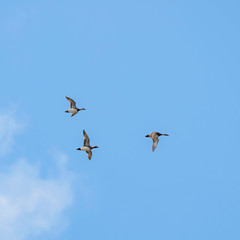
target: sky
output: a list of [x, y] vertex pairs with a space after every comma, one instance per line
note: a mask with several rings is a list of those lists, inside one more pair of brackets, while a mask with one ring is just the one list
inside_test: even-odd
[[[240, 240], [240, 183], [239, 122], [240, 118], [239, 101], [240, 76], [239, 69], [240, 43], [239, 24], [239, 1], [214, 0], [208, 1], [171, 0], [73, 1], [45, 1], [2, 1], [0, 11], [0, 77], [1, 81], [0, 116], [0, 240], [77, 240], [81, 239], [128, 240], [136, 239], [167, 240], [213, 240]], [[87, 132], [92, 145], [98, 145], [99, 149], [93, 149], [93, 156], [90, 162], [85, 152], [75, 150], [83, 145], [83, 128]], [[73, 98], [78, 106], [87, 109], [72, 117], [64, 111], [70, 106], [65, 96]], [[158, 147], [152, 152], [152, 141], [144, 136], [153, 131], [168, 133], [169, 137], [160, 136]]]

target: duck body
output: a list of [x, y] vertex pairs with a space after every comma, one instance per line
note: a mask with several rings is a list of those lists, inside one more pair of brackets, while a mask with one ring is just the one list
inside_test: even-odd
[[91, 147], [90, 144], [90, 140], [88, 136], [85, 131], [86, 130], [83, 130], [84, 140], [84, 146], [80, 148], [75, 149], [78, 150], [85, 151], [87, 153], [89, 161], [90, 159], [91, 161], [92, 156], [92, 152], [91, 150], [95, 148], [99, 148], [100, 147], [96, 146]]
[[90, 147], [84, 146], [82, 147], [76, 150], [86, 151], [84, 152], [91, 151]]
[[65, 111], [65, 112], [74, 114], [75, 115], [79, 110], [76, 108], [70, 108], [70, 109]]
[[158, 137], [163, 135], [164, 136], [169, 136], [168, 134], [164, 133], [155, 132], [151, 132], [150, 134], [145, 136], [145, 137], [149, 137], [153, 140], [152, 151], [154, 152], [157, 146], [159, 141]]
[[65, 112], [70, 113], [72, 113], [71, 117], [72, 117], [76, 114], [78, 113], [76, 112], [83, 110], [87, 110], [84, 108], [80, 108], [80, 109], [76, 107], [76, 102], [72, 99], [66, 96], [66, 97], [70, 104], [70, 109], [65, 111]]

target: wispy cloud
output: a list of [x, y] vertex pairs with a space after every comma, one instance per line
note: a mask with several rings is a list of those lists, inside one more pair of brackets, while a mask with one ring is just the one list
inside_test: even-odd
[[[73, 202], [74, 198], [74, 192], [75, 174], [68, 170], [67, 164], [69, 160], [67, 155], [54, 151], [53, 155], [53, 160], [55, 164], [51, 164], [50, 173], [54, 172], [54, 174], [50, 174], [46, 176], [45, 168], [31, 158], [31, 164], [29, 160], [20, 158], [14, 162], [11, 160], [11, 165], [5, 166], [0, 172], [0, 239], [17, 240], [34, 239], [34, 236], [40, 235], [56, 229], [56, 227], [65, 223], [65, 212]], [[6, 153], [10, 151], [14, 142], [14, 136], [19, 132], [23, 130], [23, 125], [17, 122], [13, 113], [0, 114], [0, 149], [1, 153]], [[53, 161], [50, 158], [47, 162]]]
[[[58, 177], [50, 178], [42, 178], [39, 166], [30, 164], [25, 160], [19, 160], [4, 173], [0, 173], [0, 239], [17, 240], [21, 240], [32, 234], [38, 234], [49, 230], [61, 221], [63, 212], [73, 201], [72, 174], [66, 171], [60, 170]], [[59, 170], [64, 167], [63, 163], [59, 160]], [[66, 156], [62, 154], [61, 158], [66, 158]]]
[[17, 122], [12, 112], [8, 112], [10, 113], [2, 114], [0, 116], [0, 155], [3, 156], [10, 151], [14, 143], [14, 139], [15, 135], [23, 131], [24, 125]]

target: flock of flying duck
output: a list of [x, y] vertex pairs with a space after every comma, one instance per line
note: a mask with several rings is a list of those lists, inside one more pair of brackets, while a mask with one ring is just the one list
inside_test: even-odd
[[[85, 131], [86, 130], [83, 130], [84, 142], [83, 147], [75, 149], [78, 150], [84, 151], [87, 153], [89, 161], [92, 157], [92, 149], [96, 148], [100, 148], [97, 146], [90, 147], [90, 140], [88, 136]], [[161, 136], [169, 136], [168, 134], [164, 133], [155, 132], [151, 132], [151, 133], [145, 136], [146, 137], [150, 137], [153, 141], [152, 149], [153, 153], [156, 148], [159, 141], [158, 137]], [[87, 110], [84, 108], [80, 108], [80, 109], [76, 107], [76, 102], [72, 99], [66, 96], [66, 97], [70, 104], [70, 109], [65, 111], [65, 112], [70, 113], [72, 113], [71, 117], [72, 117], [80, 111], [83, 110]]]

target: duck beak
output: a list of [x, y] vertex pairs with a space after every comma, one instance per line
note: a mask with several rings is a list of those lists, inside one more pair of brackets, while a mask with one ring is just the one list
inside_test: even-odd
[[81, 148], [77, 148], [76, 150], [81, 150]]
[[149, 135], [144, 136], [147, 137], [149, 137]]

